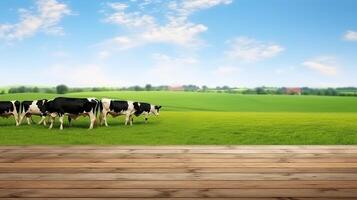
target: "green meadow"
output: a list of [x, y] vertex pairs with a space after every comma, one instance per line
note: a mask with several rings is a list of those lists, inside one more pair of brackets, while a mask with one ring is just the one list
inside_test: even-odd
[[[357, 97], [331, 97], [323, 96], [247, 95], [220, 93], [179, 92], [155, 91], [145, 92], [132, 92], [94, 92], [72, 93], [64, 95], [74, 97], [89, 97], [121, 99], [148, 102], [163, 106], [159, 117], [151, 116], [146, 125], [142, 117], [134, 118], [134, 126], [124, 126], [124, 117], [109, 118], [109, 127], [97, 127], [93, 130], [88, 130], [89, 118], [80, 118], [72, 123], [72, 127], [68, 127], [67, 119], [63, 132], [59, 130], [59, 123], [57, 119], [54, 129], [50, 130], [46, 127], [34, 124], [29, 126], [24, 122], [20, 127], [16, 127], [13, 118], [0, 118], [0, 145], [7, 145], [58, 144], [62, 145], [81, 144], [97, 144], [101, 145], [122, 144], [129, 145], [140, 144], [144, 145], [225, 144], [357, 144]], [[57, 95], [51, 94], [27, 93], [25, 94], [8, 94], [0, 95], [0, 100], [29, 100], [45, 98], [50, 99]], [[34, 116], [36, 122], [40, 119]]]

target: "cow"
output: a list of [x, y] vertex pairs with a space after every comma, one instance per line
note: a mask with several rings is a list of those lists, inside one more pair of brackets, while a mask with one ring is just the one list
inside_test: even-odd
[[[143, 114], [145, 118], [145, 123], [147, 123], [148, 117], [151, 114], [158, 116], [161, 108], [162, 108], [162, 106], [158, 106], [147, 103], [141, 102], [137, 102], [138, 106], [138, 108], [134, 114], [134, 115], [138, 117], [139, 116]], [[132, 120], [133, 122], [133, 117]]]
[[8, 118], [9, 116], [13, 115], [15, 119], [16, 125], [17, 127], [19, 124], [19, 118], [20, 102], [18, 101], [0, 101], [0, 116]]
[[41, 119], [38, 123], [38, 124], [42, 124], [46, 126], [46, 121], [45, 119], [47, 115], [46, 110], [46, 104], [48, 101], [47, 99], [43, 99], [41, 100], [27, 101], [23, 101], [21, 104], [20, 114], [19, 119], [19, 124], [21, 125], [22, 122], [25, 117], [26, 117], [28, 125], [30, 125], [32, 120], [32, 115], [36, 115], [41, 117]]
[[105, 124], [105, 126], [108, 126], [107, 120], [107, 116], [109, 113], [112, 117], [116, 117], [120, 115], [125, 115], [126, 117], [125, 121], [125, 125], [127, 125], [129, 121], [131, 126], [132, 125], [132, 121], [131, 119], [134, 113], [139, 110], [139, 106], [137, 102], [130, 101], [114, 100], [105, 98], [101, 100], [100, 109], [101, 112], [99, 117], [101, 125]]
[[93, 129], [94, 125], [96, 121], [96, 116], [98, 111], [99, 105], [99, 101], [94, 98], [74, 98], [62, 97], [58, 97], [53, 100], [46, 102], [46, 111], [50, 117], [50, 125], [49, 129], [52, 129], [55, 117], [59, 116], [60, 126], [60, 130], [64, 130], [63, 129], [64, 116], [67, 115], [71, 119], [75, 119], [81, 116], [89, 116], [90, 120], [90, 124], [89, 129]]

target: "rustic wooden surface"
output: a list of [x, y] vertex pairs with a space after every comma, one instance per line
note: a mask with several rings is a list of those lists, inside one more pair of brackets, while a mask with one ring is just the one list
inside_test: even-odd
[[212, 199], [285, 200], [357, 199], [357, 146], [106, 146], [1, 146], [0, 151], [0, 199], [49, 199], [54, 200], [67, 199], [80, 200], [103, 199], [143, 199], [147, 200], [156, 199]]

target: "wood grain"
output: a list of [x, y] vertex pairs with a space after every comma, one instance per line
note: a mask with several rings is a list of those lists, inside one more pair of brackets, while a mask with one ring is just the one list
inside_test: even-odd
[[295, 188], [304, 189], [319, 189], [323, 188], [327, 189], [333, 187], [337, 189], [357, 189], [357, 181], [230, 181], [226, 180], [220, 181], [197, 181], [193, 180], [175, 181], [94, 181], [86, 181], [82, 180], [76, 181], [37, 181], [32, 180], [28, 181], [0, 181], [0, 188], [5, 189], [122, 189], [122, 188], [157, 189], [163, 188], [168, 189], [172, 188], [183, 189], [187, 188], [202, 189], [210, 188], [211, 189], [221, 189], [248, 188], [287, 189]]
[[323, 146], [319, 145], [307, 146], [276, 146], [257, 145], [253, 146], [4, 146], [0, 147], [0, 200], [11, 199], [49, 199], [53, 200], [70, 199], [80, 200], [103, 199], [143, 199], [147, 200], [156, 199], [211, 199], [283, 200], [287, 199], [302, 200], [310, 200], [335, 199], [345, 200], [357, 199], [357, 146]]

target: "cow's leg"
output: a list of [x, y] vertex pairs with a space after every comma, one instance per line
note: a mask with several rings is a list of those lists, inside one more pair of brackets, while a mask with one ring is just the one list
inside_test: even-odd
[[19, 126], [19, 116], [17, 112], [13, 113], [15, 119], [16, 125], [17, 126]]
[[148, 117], [149, 114], [147, 113], [145, 113], [144, 117], [145, 115], [145, 123], [147, 123]]
[[129, 118], [130, 124], [132, 127], [133, 123], [133, 115], [130, 115]]
[[52, 129], [54, 121], [54, 117], [50, 116], [50, 124], [49, 129]]
[[26, 116], [27, 124], [30, 125], [31, 125], [31, 122], [30, 117], [32, 116]]
[[103, 116], [102, 111], [99, 115], [99, 125], [103, 125]]
[[26, 114], [26, 112], [24, 112], [20, 114], [18, 125], [19, 124], [20, 126]]
[[72, 119], [69, 115], [68, 118], [69, 126], [71, 126], [71, 123]]
[[92, 112], [90, 112], [89, 115], [90, 121], [90, 125], [89, 129], [93, 129], [96, 119], [95, 114]]
[[125, 125], [127, 125], [130, 119], [130, 114], [126, 114]]
[[48, 121], [48, 118], [46, 122], [46, 116], [42, 116], [43, 120], [43, 125], [46, 126]]
[[41, 125], [43, 122], [45, 126], [46, 124], [45, 119], [46, 117], [45, 116], [41, 116], [41, 119], [38, 123], [38, 125]]
[[63, 129], [64, 115], [60, 115], [59, 119], [60, 123], [60, 130], [64, 130]]
[[48, 123], [49, 125], [50, 121], [51, 116], [49, 115], [48, 114], [47, 118], [44, 123]]
[[35, 122], [32, 117], [31, 115], [30, 118], [30, 119], [32, 123], [36, 123]]
[[50, 120], [50, 124], [49, 129], [52, 129], [55, 119], [55, 116], [56, 118], [57, 114], [50, 114], [49, 116]]
[[102, 118], [103, 116], [103, 120], [104, 122], [106, 127], [108, 127], [107, 118], [108, 112], [107, 111], [103, 111], [103, 112], [102, 116], [103, 114]]

